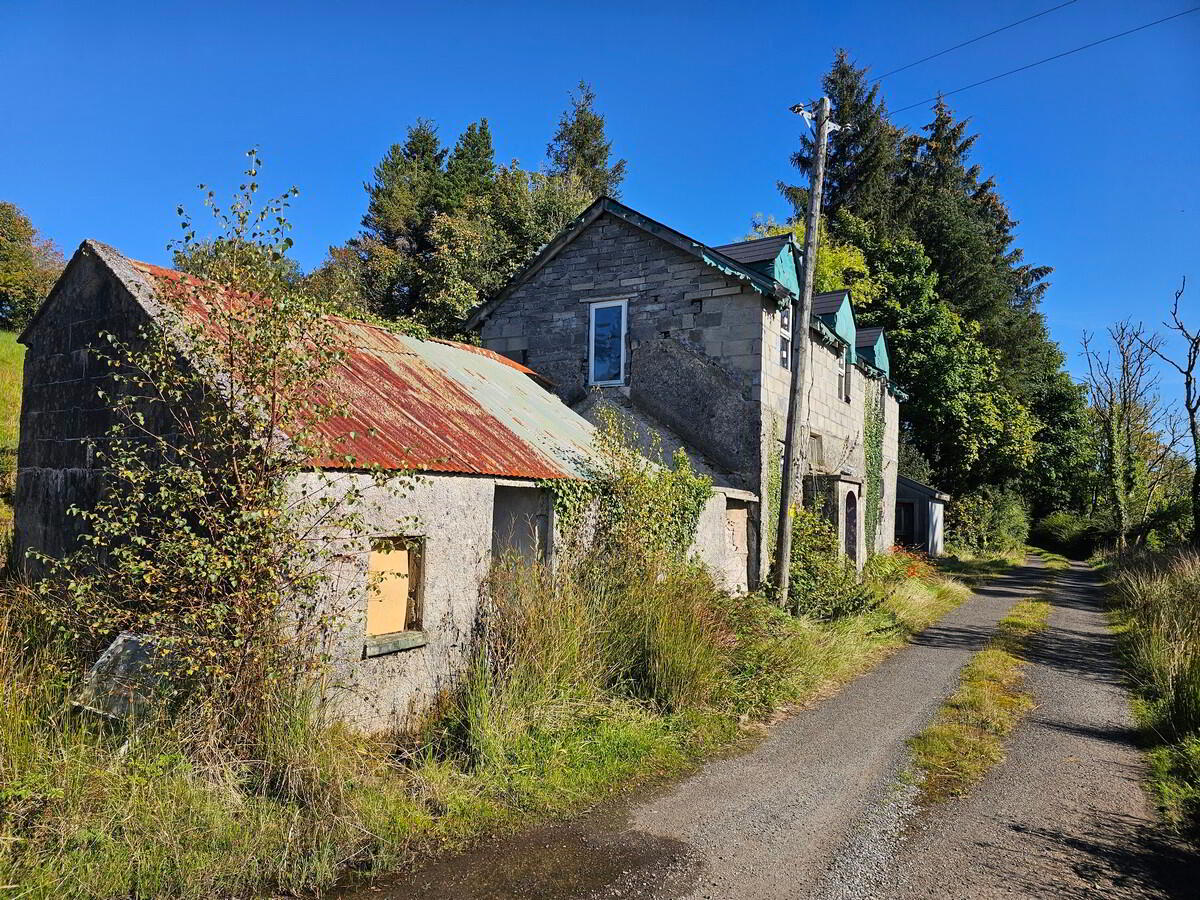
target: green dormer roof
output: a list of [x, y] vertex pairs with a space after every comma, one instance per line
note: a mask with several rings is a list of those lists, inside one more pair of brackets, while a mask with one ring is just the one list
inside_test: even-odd
[[848, 345], [851, 363], [856, 360], [857, 330], [852, 308], [849, 289], [817, 294], [813, 299], [812, 316], [824, 324]]
[[800, 251], [790, 233], [717, 246], [712, 248], [727, 257], [778, 282], [796, 295], [800, 293], [799, 278]]
[[877, 369], [890, 379], [890, 360], [883, 328], [879, 327], [860, 328], [857, 333], [856, 350], [858, 356]]

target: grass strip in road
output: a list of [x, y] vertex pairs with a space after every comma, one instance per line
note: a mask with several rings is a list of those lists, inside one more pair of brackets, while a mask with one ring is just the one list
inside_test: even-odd
[[1030, 547], [1029, 551], [1040, 558], [1046, 568], [1054, 572], [1066, 570], [1070, 568], [1070, 561], [1063, 555], [1037, 547]]
[[921, 804], [926, 805], [962, 794], [987, 771], [1004, 758], [1004, 739], [1032, 706], [1032, 697], [1022, 689], [1024, 661], [1021, 655], [1028, 638], [1046, 628], [1050, 608], [1048, 600], [1026, 599], [1017, 603], [997, 627], [995, 634], [984, 649], [976, 653], [962, 671], [959, 687], [943, 704], [933, 723], [909, 742], [918, 778]]

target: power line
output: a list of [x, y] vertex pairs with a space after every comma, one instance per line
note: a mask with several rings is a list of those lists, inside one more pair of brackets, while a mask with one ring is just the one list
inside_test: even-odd
[[932, 54], [908, 64], [884, 73], [872, 79], [867, 83], [873, 83], [931, 60], [1022, 24], [1077, 2], [1077, 0], [1066, 0], [1068, 1], [1011, 23]]
[[1134, 33], [1195, 12], [1200, 11], [1200, 5], [1192, 8], [1136, 27], [1036, 61], [949, 91], [941, 92], [933, 97], [890, 111], [889, 116], [935, 101], [940, 97], [949, 96], [1032, 68]]

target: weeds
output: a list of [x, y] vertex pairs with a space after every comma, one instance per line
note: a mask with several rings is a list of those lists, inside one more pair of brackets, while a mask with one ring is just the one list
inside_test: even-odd
[[937, 558], [936, 565], [944, 573], [973, 586], [1007, 572], [1024, 561], [1026, 554], [1023, 549], [1003, 552], [975, 552], [957, 547], [952, 553]]
[[1027, 600], [1019, 601], [999, 624], [993, 637], [985, 648], [974, 655], [961, 674], [959, 687], [942, 706], [934, 722], [909, 742], [919, 779], [920, 802], [928, 804], [963, 793], [989, 769], [1004, 758], [1003, 740], [1032, 705], [1032, 697], [1021, 689], [1023, 678], [1021, 652], [1029, 637], [1045, 628], [1048, 620], [1049, 604], [1046, 600]]
[[1122, 648], [1139, 700], [1135, 707], [1150, 744], [1151, 783], [1162, 812], [1174, 826], [1200, 837], [1200, 555], [1193, 551], [1180, 551], [1170, 554], [1126, 558], [1113, 562], [1112, 596], [1115, 602], [1114, 614]]
[[923, 570], [909, 578], [906, 563], [873, 573], [867, 582], [879, 601], [868, 611], [828, 623], [788, 615], [759, 595], [732, 597], [718, 590], [702, 570], [681, 562], [647, 580], [618, 569], [497, 567], [489, 591], [495, 599], [475, 666], [462, 686], [416, 739], [362, 735], [325, 720], [297, 698], [279, 697], [255, 748], [210, 741], [212, 708], [196, 705], [170, 720], [142, 723], [132, 738], [70, 709], [76, 676], [30, 623], [16, 617], [20, 598], [5, 597], [6, 618], [0, 625], [0, 884], [19, 884], [30, 898], [137, 896], [206, 897], [320, 889], [348, 871], [391, 871], [431, 848], [457, 845], [479, 833], [518, 827], [532, 818], [565, 814], [646, 778], [678, 773], [740, 735], [740, 727], [848, 679], [966, 597], [966, 589]]

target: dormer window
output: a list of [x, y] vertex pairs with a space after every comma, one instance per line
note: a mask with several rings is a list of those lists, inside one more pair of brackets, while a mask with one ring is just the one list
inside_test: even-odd
[[594, 303], [589, 306], [589, 384], [601, 386], [623, 384], [625, 375], [625, 349], [627, 325], [627, 300], [621, 299]]

